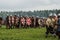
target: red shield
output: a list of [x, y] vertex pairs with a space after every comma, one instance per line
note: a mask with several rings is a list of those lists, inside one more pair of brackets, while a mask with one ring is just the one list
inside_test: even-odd
[[31, 25], [31, 19], [29, 18], [26, 19], [26, 24], [29, 25]]

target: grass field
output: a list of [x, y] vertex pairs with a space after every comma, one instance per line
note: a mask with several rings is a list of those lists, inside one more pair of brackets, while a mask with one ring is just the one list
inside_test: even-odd
[[[53, 38], [55, 37], [49, 35], [49, 37], [47, 38], [45, 38], [45, 33], [46, 29], [44, 28], [34, 28], [22, 29], [10, 29], [0, 28], [0, 40], [57, 40], [57, 38]], [[3, 25], [3, 27], [4, 27], [4, 26]]]

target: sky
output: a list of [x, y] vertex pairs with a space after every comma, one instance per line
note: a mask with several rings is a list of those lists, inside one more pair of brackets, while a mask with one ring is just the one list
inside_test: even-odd
[[40, 10], [49, 10], [56, 9], [60, 9], [60, 0], [0, 0], [0, 11], [27, 11]]

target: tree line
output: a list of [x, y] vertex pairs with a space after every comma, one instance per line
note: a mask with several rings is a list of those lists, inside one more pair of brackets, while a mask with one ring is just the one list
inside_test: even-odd
[[30, 16], [37, 17], [35, 16], [44, 17], [49, 17], [47, 16], [51, 13], [56, 13], [56, 14], [60, 13], [60, 10], [56, 10], [58, 9], [54, 10], [41, 10], [37, 11], [39, 10], [35, 11], [35, 9], [32, 13], [32, 11], [26, 11], [28, 12], [24, 11], [19, 11], [13, 12], [1, 11], [0, 14], [0, 18], [1, 16], [4, 20], [8, 14], [8, 16], [12, 15], [16, 15], [19, 16], [17, 15], [22, 16]]

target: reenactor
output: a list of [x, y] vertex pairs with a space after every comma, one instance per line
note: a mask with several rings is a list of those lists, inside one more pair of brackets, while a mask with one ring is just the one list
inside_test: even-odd
[[5, 21], [6, 23], [6, 28], [9, 28], [9, 16], [7, 16]]
[[42, 21], [42, 27], [46, 27], [46, 20], [48, 19], [44, 18]]
[[37, 16], [35, 20], [37, 21], [35, 21], [36, 23], [36, 27], [40, 26], [39, 25], [38, 22], [39, 16]]
[[14, 15], [14, 24], [15, 28], [19, 28], [19, 17], [16, 15]]
[[2, 27], [2, 20], [3, 20], [1, 16], [0, 18], [0, 27]]
[[54, 34], [53, 30], [53, 26], [51, 25], [53, 25], [52, 20], [52, 14], [50, 14], [46, 21], [46, 37], [47, 37], [49, 33]]
[[6, 28], [10, 28], [8, 29], [12, 28], [12, 15], [8, 16], [6, 18]]
[[39, 17], [38, 21], [39, 27], [41, 24], [41, 19]]
[[42, 19], [40, 17], [38, 20], [39, 27], [42, 27]]
[[26, 19], [25, 21], [25, 17], [20, 17], [20, 26], [24, 28], [26, 26], [25, 23]]
[[45, 18], [44, 22], [45, 28], [46, 26], [46, 22], [47, 18]]
[[12, 16], [12, 25], [14, 29], [14, 16]]
[[32, 21], [30, 17], [26, 17], [26, 25], [27, 27], [31, 27], [31, 25]]
[[18, 16], [14, 15], [14, 25], [16, 29], [16, 17]]
[[36, 17], [34, 17], [34, 22], [33, 20], [34, 24], [33, 22], [34, 25], [34, 29], [36, 26]]
[[52, 25], [54, 34], [53, 34], [56, 38], [56, 34], [57, 24], [58, 19], [56, 14], [54, 14], [52, 18]]
[[54, 29], [58, 28], [57, 27], [58, 16], [55, 14], [54, 15], [55, 22], [54, 25], [55, 26]]
[[13, 29], [12, 28], [12, 15], [10, 15], [9, 18], [9, 28]]
[[35, 27], [34, 26], [34, 17], [31, 17], [31, 28]]
[[[37, 18], [36, 17], [32, 17], [31, 19], [31, 23], [32, 27], [36, 28], [36, 22]], [[37, 22], [38, 22], [38, 21], [37, 20]]]
[[45, 27], [45, 19], [43, 17], [42, 22], [42, 27]]
[[60, 14], [58, 14], [58, 18], [57, 25], [57, 29], [56, 33], [59, 39], [60, 40]]
[[16, 27], [19, 28], [19, 17], [16, 17]]

